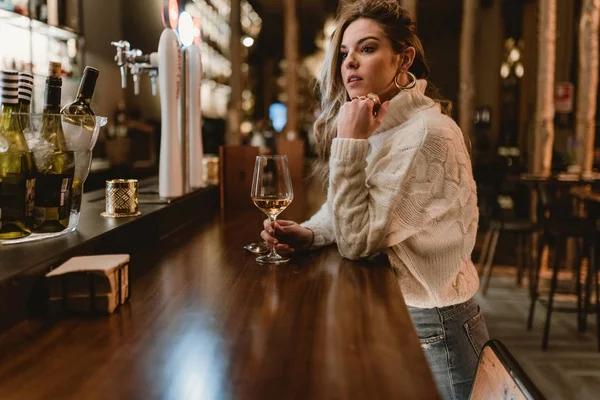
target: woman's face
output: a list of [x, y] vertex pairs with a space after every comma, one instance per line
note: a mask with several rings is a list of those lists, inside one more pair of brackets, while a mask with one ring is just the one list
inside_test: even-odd
[[341, 75], [346, 91], [351, 99], [356, 97], [374, 93], [378, 95], [382, 102], [391, 99], [398, 91], [393, 82], [399, 67], [400, 55], [394, 52], [389, 40], [378, 23], [371, 19], [361, 18], [351, 23], [344, 32], [340, 48], [341, 70]]

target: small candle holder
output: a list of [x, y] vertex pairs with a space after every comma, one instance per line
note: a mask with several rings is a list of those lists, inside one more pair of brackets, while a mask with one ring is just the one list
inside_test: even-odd
[[139, 200], [138, 197], [138, 181], [135, 179], [115, 179], [113, 180], [107, 180], [105, 194], [106, 206], [105, 211], [101, 215], [105, 217], [113, 218], [137, 216], [141, 214], [138, 209]]

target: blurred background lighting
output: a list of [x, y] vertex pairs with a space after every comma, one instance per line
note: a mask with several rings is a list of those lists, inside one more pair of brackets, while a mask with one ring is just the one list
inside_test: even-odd
[[524, 67], [521, 63], [517, 63], [515, 67], [515, 73], [518, 78], [522, 78], [524, 75]]
[[510, 74], [510, 67], [507, 63], [503, 63], [500, 70], [500, 74], [502, 78], [506, 79]]
[[509, 60], [513, 62], [513, 63], [519, 61], [520, 57], [520, 51], [516, 48], [514, 48], [510, 51], [509, 56]]
[[254, 40], [252, 37], [248, 36], [244, 36], [242, 40], [242, 43], [244, 46], [249, 48], [250, 47], [254, 44]]

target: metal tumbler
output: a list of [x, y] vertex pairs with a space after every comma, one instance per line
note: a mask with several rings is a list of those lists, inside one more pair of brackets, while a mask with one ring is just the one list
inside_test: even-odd
[[139, 201], [138, 196], [138, 181], [135, 179], [115, 179], [106, 181], [105, 199], [106, 201], [105, 211], [101, 216], [110, 217], [127, 217], [136, 216], [141, 214], [138, 209], [138, 205]]

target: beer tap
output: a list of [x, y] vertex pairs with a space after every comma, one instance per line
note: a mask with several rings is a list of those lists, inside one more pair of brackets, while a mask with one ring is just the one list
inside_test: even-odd
[[202, 144], [201, 95], [202, 67], [199, 48], [194, 38], [193, 21], [189, 13], [184, 12], [180, 17], [184, 30], [183, 39], [170, 27], [165, 26], [158, 43], [158, 52], [144, 55], [140, 49], [132, 49], [127, 41], [112, 42], [118, 51], [115, 60], [121, 69], [122, 79], [122, 87], [126, 87], [126, 71], [129, 70], [133, 78], [135, 95], [139, 94], [140, 74], [147, 73], [152, 83], [152, 94], [156, 96], [158, 80], [161, 106], [161, 134], [159, 168], [158, 190], [161, 201], [169, 201], [204, 185], [202, 170], [203, 149]]
[[127, 68], [128, 60], [127, 60], [130, 49], [130, 45], [128, 41], [122, 40], [116, 42], [111, 42], [111, 45], [115, 46], [117, 52], [115, 58], [115, 60], [120, 69], [121, 75], [121, 87], [126, 89], [127, 85]]
[[[131, 74], [133, 79], [134, 87], [134, 95], [139, 95], [140, 87], [140, 75], [142, 72], [142, 67], [140, 63], [134, 62], [130, 62], [129, 65]], [[129, 57], [135, 59], [143, 55], [142, 51], [138, 49], [132, 49], [130, 53]]]
[[116, 47], [117, 51], [115, 60], [120, 68], [121, 74], [121, 88], [127, 88], [127, 68], [133, 77], [134, 87], [134, 94], [139, 96], [140, 88], [140, 75], [145, 72], [150, 76], [152, 84], [152, 92], [155, 97], [156, 93], [156, 77], [158, 74], [158, 57], [157, 53], [145, 54], [139, 49], [130, 49], [130, 43], [123, 40], [116, 42], [111, 42], [112, 45]]

